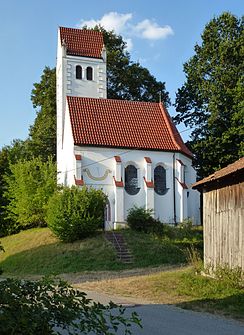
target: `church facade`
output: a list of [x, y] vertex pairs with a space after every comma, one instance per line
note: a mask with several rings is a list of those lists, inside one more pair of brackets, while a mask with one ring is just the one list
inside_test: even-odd
[[154, 217], [166, 223], [174, 223], [181, 222], [187, 218], [191, 218], [195, 224], [199, 223], [199, 196], [197, 191], [191, 189], [191, 184], [196, 181], [196, 174], [192, 166], [192, 154], [184, 144], [165, 107], [160, 103], [115, 100], [107, 99], [106, 86], [106, 50], [103, 43], [103, 37], [100, 32], [60, 27], [58, 33], [57, 70], [57, 159], [58, 183], [66, 186], [91, 187], [102, 189], [108, 198], [105, 216], [105, 229], [114, 229], [125, 225], [128, 210], [134, 206], [143, 206], [148, 209], [152, 209]]

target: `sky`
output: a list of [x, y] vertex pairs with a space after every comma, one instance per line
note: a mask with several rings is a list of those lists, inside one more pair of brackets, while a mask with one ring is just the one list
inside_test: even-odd
[[[174, 104], [176, 91], [182, 86], [185, 80], [183, 65], [194, 53], [194, 45], [201, 42], [201, 35], [206, 24], [215, 16], [217, 16], [226, 10], [239, 17], [244, 14], [244, 0], [238, 0], [139, 0], [14, 0], [0, 0], [0, 143], [0, 147], [11, 144], [13, 139], [27, 139], [29, 127], [33, 124], [36, 114], [31, 102], [31, 93], [34, 83], [39, 81], [45, 66], [56, 67], [57, 32], [58, 26], [78, 28], [85, 24], [89, 26], [99, 23], [107, 29], [113, 29], [117, 34], [121, 34], [127, 43], [127, 47], [133, 61], [139, 61], [141, 65], [147, 68], [157, 79], [166, 83], [166, 88], [170, 95], [171, 100]], [[190, 131], [180, 126], [180, 130], [184, 139], [188, 138]], [[174, 115], [174, 108], [170, 106], [169, 111], [172, 116]]]

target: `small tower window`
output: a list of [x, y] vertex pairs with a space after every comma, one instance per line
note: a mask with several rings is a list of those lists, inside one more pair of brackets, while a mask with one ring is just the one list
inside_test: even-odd
[[76, 68], [76, 79], [82, 79], [82, 67], [79, 65], [77, 65]]
[[163, 195], [167, 193], [168, 189], [166, 187], [166, 171], [164, 167], [160, 165], [154, 169], [154, 188], [155, 192], [159, 195]]
[[86, 72], [86, 74], [87, 80], [93, 80], [93, 71], [92, 67], [87, 67]]
[[125, 189], [128, 194], [133, 195], [134, 195], [138, 193], [140, 189], [138, 186], [138, 174], [137, 169], [136, 167], [132, 165], [128, 165], [125, 169]]

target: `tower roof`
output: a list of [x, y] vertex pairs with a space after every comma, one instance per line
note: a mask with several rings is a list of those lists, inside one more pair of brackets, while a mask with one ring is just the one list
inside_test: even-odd
[[103, 40], [103, 35], [101, 32], [90, 30], [61, 27], [59, 27], [61, 43], [63, 43], [66, 45], [67, 51], [66, 51], [68, 55], [85, 57], [98, 58], [102, 58], [102, 51], [104, 43]]
[[130, 101], [105, 99], [74, 97], [68, 96], [67, 99], [71, 122], [73, 137], [75, 145], [112, 147], [151, 150], [172, 151], [181, 152], [188, 156], [192, 157], [192, 155], [182, 140], [167, 111], [164, 106], [160, 103]]

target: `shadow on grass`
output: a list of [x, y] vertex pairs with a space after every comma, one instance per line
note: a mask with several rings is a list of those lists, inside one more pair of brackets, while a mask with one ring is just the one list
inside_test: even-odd
[[23, 251], [7, 256], [0, 264], [3, 271], [3, 275], [46, 275], [85, 271], [100, 271], [125, 269], [124, 265], [117, 261], [115, 253], [111, 246], [105, 242], [102, 236], [88, 239], [72, 243], [64, 243], [58, 242], [45, 245]]
[[184, 302], [177, 304], [178, 307], [185, 309], [193, 310], [197, 311], [206, 312], [219, 315], [233, 318], [244, 322], [244, 289], [243, 292], [231, 295], [227, 297], [221, 298], [215, 298], [201, 299]]

